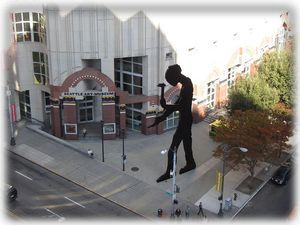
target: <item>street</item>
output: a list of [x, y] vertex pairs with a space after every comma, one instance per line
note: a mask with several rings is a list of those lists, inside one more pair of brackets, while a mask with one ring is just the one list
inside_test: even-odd
[[87, 218], [94, 219], [98, 218], [105, 219], [130, 218], [136, 219], [143, 218], [136, 214], [120, 206], [85, 189], [30, 162], [15, 154], [8, 152], [7, 179], [8, 183], [16, 187], [18, 191], [18, 196], [17, 200], [8, 204], [9, 215], [12, 214], [22, 219], [49, 219], [62, 221], [71, 218]]
[[291, 177], [287, 184], [283, 186], [279, 186], [274, 184], [270, 181], [262, 188], [252, 200], [248, 202], [248, 203], [244, 208], [237, 216], [235, 219], [259, 218], [274, 219], [287, 219], [293, 208], [294, 204], [295, 196], [293, 195], [294, 191], [294, 176]]

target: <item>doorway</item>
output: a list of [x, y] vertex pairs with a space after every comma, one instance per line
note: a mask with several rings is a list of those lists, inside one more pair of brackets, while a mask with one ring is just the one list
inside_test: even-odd
[[92, 96], [85, 96], [84, 99], [79, 101], [78, 104], [78, 115], [79, 121], [77, 122], [81, 123], [92, 122], [94, 121], [94, 97]]

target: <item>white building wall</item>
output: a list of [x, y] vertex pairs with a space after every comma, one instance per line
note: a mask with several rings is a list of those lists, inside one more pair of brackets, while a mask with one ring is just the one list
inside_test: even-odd
[[82, 69], [82, 59], [101, 59], [101, 71], [114, 81], [114, 58], [144, 56], [147, 61], [144, 65], [143, 71], [144, 77], [144, 95], [155, 95], [160, 94], [156, 84], [164, 81], [164, 75], [166, 68], [170, 65], [175, 63], [175, 58], [167, 61], [165, 57], [167, 52], [172, 52], [175, 57], [175, 53], [163, 34], [153, 25], [143, 12], [139, 12], [125, 22], [121, 22], [112, 12], [105, 8], [96, 7], [92, 8], [77, 8], [62, 17], [58, 8], [48, 7], [45, 11], [48, 23], [48, 35], [50, 40], [48, 45], [51, 65], [52, 81], [54, 85], [61, 85], [66, 77], [76, 71]]
[[[23, 42], [17, 43], [16, 62], [16, 66], [18, 77], [17, 75], [18, 91], [22, 91], [30, 90], [30, 97], [31, 117], [39, 121], [44, 121], [44, 111], [42, 99], [42, 91], [50, 93], [49, 87], [42, 85], [38, 85], [34, 84], [34, 78], [33, 61], [32, 52], [42, 52], [47, 54], [45, 45], [39, 43]], [[17, 92], [14, 98], [17, 98], [18, 92]], [[20, 115], [18, 115], [18, 119], [20, 119]], [[19, 104], [18, 106], [18, 112], [19, 110]], [[17, 100], [14, 101], [18, 102]]]

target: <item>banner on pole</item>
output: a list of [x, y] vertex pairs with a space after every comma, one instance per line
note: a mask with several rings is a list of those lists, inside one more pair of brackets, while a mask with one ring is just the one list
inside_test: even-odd
[[221, 192], [221, 189], [222, 185], [221, 187], [222, 183], [222, 173], [218, 171], [216, 171], [216, 186], [215, 184], [216, 190], [217, 192]]
[[11, 106], [11, 122], [16, 122], [16, 105], [15, 104], [11, 104], [10, 108]]

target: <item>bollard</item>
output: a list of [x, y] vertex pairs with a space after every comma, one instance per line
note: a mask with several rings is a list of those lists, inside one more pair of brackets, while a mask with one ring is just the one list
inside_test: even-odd
[[94, 154], [92, 150], [90, 149], [87, 150], [88, 155], [92, 158], [94, 157]]
[[175, 215], [178, 217], [182, 216], [181, 215], [181, 210], [177, 208], [175, 212]]
[[237, 193], [234, 193], [234, 199], [236, 202], [237, 198]]

